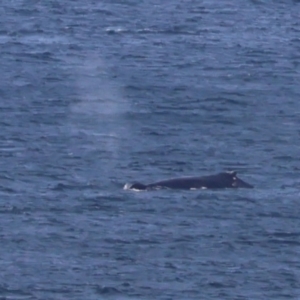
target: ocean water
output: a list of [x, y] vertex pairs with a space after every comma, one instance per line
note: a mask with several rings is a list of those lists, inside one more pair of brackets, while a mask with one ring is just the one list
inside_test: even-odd
[[[169, 299], [300, 299], [300, 160], [300, 1], [227, 1], [159, 0], [77, 1], [26, 1], [17, 0], [1, 2], [0, 11], [0, 100], [0, 299], [108, 299], [112, 300]], [[131, 192], [123, 190], [123, 184], [137, 180], [146, 183], [168, 177], [211, 174], [224, 170], [236, 170], [241, 178], [255, 186], [253, 190]]]

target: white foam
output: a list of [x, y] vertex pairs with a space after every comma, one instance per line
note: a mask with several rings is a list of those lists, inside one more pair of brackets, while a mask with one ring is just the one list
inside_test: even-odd
[[203, 190], [208, 188], [206, 187], [203, 187], [199, 188], [190, 188], [190, 190], [195, 190], [202, 189]]
[[123, 188], [125, 190], [129, 190], [131, 188], [132, 184], [128, 183], [126, 183]]
[[126, 183], [123, 188], [124, 190], [128, 190], [138, 192], [145, 191], [141, 189], [132, 188], [132, 184], [128, 183]]

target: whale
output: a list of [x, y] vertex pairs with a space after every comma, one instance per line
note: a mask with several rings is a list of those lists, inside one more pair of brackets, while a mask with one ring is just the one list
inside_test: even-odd
[[244, 188], [253, 188], [254, 186], [244, 181], [238, 177], [236, 171], [227, 171], [216, 174], [207, 176], [195, 177], [189, 177], [173, 178], [160, 181], [148, 184], [144, 184], [139, 182], [127, 183], [124, 187], [125, 190], [132, 190], [141, 191], [163, 189], [177, 189], [188, 190], [209, 189]]

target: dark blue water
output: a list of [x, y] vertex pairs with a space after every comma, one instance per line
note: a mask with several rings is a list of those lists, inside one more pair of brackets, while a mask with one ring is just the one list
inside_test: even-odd
[[[0, 126], [0, 299], [9, 299], [286, 299], [300, 299], [300, 159], [300, 1], [191, 1], [139, 1], [135, 0], [113, 1], [15, 1], [1, 2], [0, 35]], [[133, 193], [122, 189], [125, 183], [137, 180], [145, 183], [174, 176], [205, 175], [235, 169], [243, 180], [256, 185], [254, 190], [194, 191], [183, 192], [165, 191]]]

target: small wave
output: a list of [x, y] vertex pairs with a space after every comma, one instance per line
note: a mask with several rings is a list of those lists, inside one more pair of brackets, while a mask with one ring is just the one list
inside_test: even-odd
[[119, 290], [113, 287], [105, 286], [101, 287], [97, 287], [97, 289], [96, 287], [97, 293], [102, 294], [119, 294], [120, 292]]
[[198, 33], [195, 31], [191, 30], [187, 30], [184, 28], [179, 27], [165, 28], [145, 28], [129, 30], [121, 27], [107, 27], [105, 30], [106, 33], [111, 34], [133, 33], [140, 34], [172, 34], [195, 35]]
[[106, 33], [111, 34], [118, 34], [127, 32], [129, 31], [124, 28], [120, 27], [107, 27], [105, 30]]

